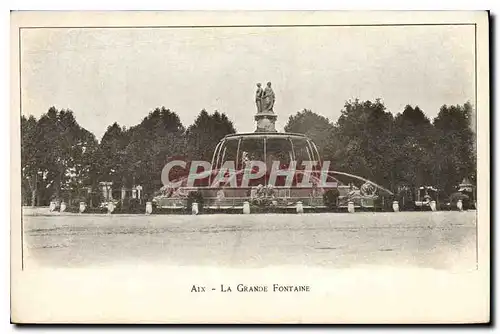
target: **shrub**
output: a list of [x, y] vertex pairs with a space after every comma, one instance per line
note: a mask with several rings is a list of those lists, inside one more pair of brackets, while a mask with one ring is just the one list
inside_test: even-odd
[[374, 200], [374, 209], [377, 211], [386, 211], [386, 198], [384, 198], [381, 196], [377, 196]]
[[69, 213], [79, 213], [79, 206], [69, 205], [68, 205], [65, 210], [64, 212]]
[[92, 207], [99, 207], [104, 201], [104, 195], [102, 194], [103, 193], [99, 191], [97, 192], [93, 192], [87, 195], [86, 202], [88, 206], [92, 205]]
[[81, 202], [85, 202], [87, 205], [88, 207], [89, 203], [87, 197], [81, 196], [79, 197], [74, 198], [69, 201], [69, 205], [73, 207], [74, 206], [78, 208], [80, 203]]
[[127, 198], [122, 201], [117, 202], [114, 210], [113, 213], [144, 213], [145, 211], [145, 203], [140, 203], [142, 202], [138, 199], [131, 198]]
[[84, 214], [86, 213], [93, 214], [91, 213], [103, 214], [108, 212], [107, 208], [95, 207], [87, 207], [85, 211], [84, 210]]
[[340, 194], [339, 189], [335, 188], [327, 191], [323, 194], [323, 202], [326, 207], [331, 210], [336, 210], [337, 208], [337, 204]]

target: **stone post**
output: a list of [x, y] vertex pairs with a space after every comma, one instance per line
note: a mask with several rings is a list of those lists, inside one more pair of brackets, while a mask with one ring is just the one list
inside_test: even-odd
[[296, 212], [300, 214], [304, 212], [303, 205], [304, 204], [300, 201], [299, 200], [296, 204]]
[[152, 209], [152, 202], [147, 202], [146, 205], [146, 214], [151, 214], [153, 210]]
[[250, 214], [250, 205], [248, 201], [245, 201], [243, 204], [243, 213], [246, 214]]
[[114, 211], [115, 207], [114, 203], [111, 200], [108, 204], [107, 210], [108, 208], [108, 213], [110, 214]]
[[198, 203], [194, 202], [192, 204], [192, 213], [193, 215], [197, 215], [199, 212], [198, 207]]
[[349, 213], [353, 213], [355, 212], [355, 208], [354, 203], [353, 201], [349, 201], [348, 204], [348, 211]]
[[79, 205], [79, 212], [82, 213], [85, 211], [86, 207], [86, 203], [84, 202], [80, 202]]

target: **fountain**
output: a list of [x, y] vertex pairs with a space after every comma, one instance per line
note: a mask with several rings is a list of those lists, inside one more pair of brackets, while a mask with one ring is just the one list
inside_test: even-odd
[[204, 207], [217, 210], [232, 209], [244, 210], [246, 214], [252, 210], [248, 205], [267, 208], [289, 208], [296, 212], [301, 212], [305, 209], [326, 207], [324, 201], [325, 193], [334, 190], [338, 193], [334, 206], [346, 209], [353, 212], [355, 208], [375, 208], [375, 203], [381, 194], [393, 195], [390, 191], [364, 178], [347, 173], [329, 170], [329, 163], [323, 164], [315, 143], [304, 134], [280, 132], [276, 131], [275, 124], [278, 116], [274, 111], [274, 94], [268, 82], [268, 87], [264, 90], [259, 87], [256, 94], [257, 112], [254, 117], [256, 128], [254, 132], [225, 135], [216, 146], [208, 171], [205, 171], [202, 182], [190, 184], [188, 178], [183, 178], [176, 189], [165, 187], [164, 195], [157, 196], [154, 200], [158, 207], [171, 208], [190, 208], [186, 197], [195, 192], [203, 198]]

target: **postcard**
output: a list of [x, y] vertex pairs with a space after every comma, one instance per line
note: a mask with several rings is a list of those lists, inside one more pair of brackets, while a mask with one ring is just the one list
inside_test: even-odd
[[40, 12], [11, 12], [11, 319], [13, 323], [216, 324], [319, 324], [485, 323], [490, 321], [489, 13], [485, 11], [396, 11], [388, 12], [282, 11], [178, 11]]

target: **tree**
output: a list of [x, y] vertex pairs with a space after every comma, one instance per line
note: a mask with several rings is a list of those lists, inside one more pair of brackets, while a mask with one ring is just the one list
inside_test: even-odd
[[28, 203], [28, 193], [31, 199], [29, 199], [31, 206], [36, 206], [36, 196], [38, 180], [38, 166], [39, 164], [36, 146], [37, 134], [37, 121], [32, 115], [28, 118], [21, 116], [21, 161], [22, 183], [23, 203]]
[[395, 152], [395, 159], [393, 168], [395, 172], [398, 185], [402, 186], [405, 185], [414, 187], [426, 184], [434, 184], [434, 180], [432, 167], [434, 158], [434, 141], [435, 135], [433, 126], [422, 110], [417, 105], [414, 109], [411, 105], [407, 105], [402, 113], [397, 114], [395, 118], [394, 136]]
[[[21, 116], [21, 162], [23, 203], [34, 205], [47, 205], [52, 196], [61, 199], [78, 195], [83, 188], [89, 186], [96, 187], [99, 181], [112, 181], [114, 189], [142, 184], [146, 197], [161, 187], [161, 172], [166, 162], [174, 157], [210, 161], [217, 144], [225, 136], [236, 132], [233, 124], [224, 113], [215, 112], [210, 114], [202, 110], [192, 125], [186, 130], [177, 114], [164, 107], [154, 109], [139, 124], [128, 129], [115, 123], [108, 127], [99, 144], [94, 135], [78, 124], [71, 110], [59, 110], [52, 106], [38, 121], [33, 117]], [[290, 117], [285, 127], [285, 131], [305, 134], [315, 142], [323, 159], [332, 161], [331, 168], [365, 177], [398, 193], [412, 193], [411, 187], [427, 184], [435, 185], [450, 194], [465, 176], [476, 182], [476, 154], [474, 142], [474, 134], [471, 129], [472, 105], [442, 106], [437, 117], [431, 122], [419, 107], [407, 105], [402, 112], [393, 117], [381, 101], [361, 101], [357, 100], [346, 102], [336, 123], [332, 124], [329, 119], [305, 109]]]
[[290, 116], [287, 123], [284, 128], [285, 132], [297, 133], [304, 134], [312, 140], [317, 146], [320, 156], [323, 156], [325, 148], [331, 135], [334, 130], [334, 125], [329, 120], [329, 119], [315, 113], [308, 109], [304, 109], [300, 112], [298, 112], [294, 115]]
[[128, 137], [126, 133], [126, 129], [122, 129], [116, 122], [107, 128], [107, 129], [102, 138], [94, 158], [95, 162], [96, 160], [95, 168], [93, 168], [93, 185], [96, 186], [98, 182], [106, 181], [107, 182], [112, 182], [116, 185], [122, 183], [123, 177], [127, 175], [124, 170], [125, 162], [125, 149], [128, 143]]
[[98, 148], [98, 142], [94, 135], [86, 129], [80, 127], [77, 135], [75, 138], [71, 155], [74, 162], [72, 168], [67, 172], [68, 180], [65, 186], [71, 193], [72, 197], [80, 196], [82, 189], [88, 187], [92, 188], [94, 180], [93, 177], [96, 164], [95, 163], [95, 158]]
[[449, 193], [451, 193], [464, 177], [469, 177], [474, 181], [476, 178], [476, 155], [474, 141], [474, 135], [471, 129], [472, 105], [468, 102], [463, 105], [448, 106], [443, 105], [433, 123], [436, 130], [436, 144], [433, 173], [439, 187]]
[[187, 130], [186, 136], [188, 156], [191, 160], [196, 160], [211, 161], [215, 148], [219, 141], [227, 135], [235, 133], [236, 131], [233, 124], [224, 113], [220, 114], [217, 110], [211, 115], [209, 114], [203, 109], [194, 122]]
[[78, 125], [71, 110], [64, 110], [58, 111], [55, 107], [51, 107], [46, 114], [42, 115], [37, 123], [34, 118], [21, 119], [22, 126], [23, 170], [23, 179], [28, 183], [32, 194], [31, 204], [48, 204], [50, 197], [61, 198], [61, 190], [71, 194], [88, 181], [91, 161], [97, 142], [92, 134]]
[[357, 99], [353, 101], [347, 101], [335, 126], [335, 130], [331, 134], [325, 149], [325, 155], [332, 161], [332, 165], [335, 169], [342, 170], [370, 179], [388, 188], [394, 188], [395, 176], [393, 172], [393, 166], [395, 158], [395, 149], [393, 141], [393, 115], [388, 111], [379, 98], [375, 102], [367, 101], [361, 102]]
[[166, 162], [174, 156], [183, 155], [186, 149], [185, 140], [185, 128], [182, 124], [178, 115], [164, 107], [154, 109], [139, 125], [130, 128], [126, 133], [127, 139], [127, 143], [124, 150], [123, 163], [121, 170], [128, 176], [123, 178], [122, 184], [129, 186], [140, 184], [142, 185], [146, 196], [161, 188], [161, 173]]

